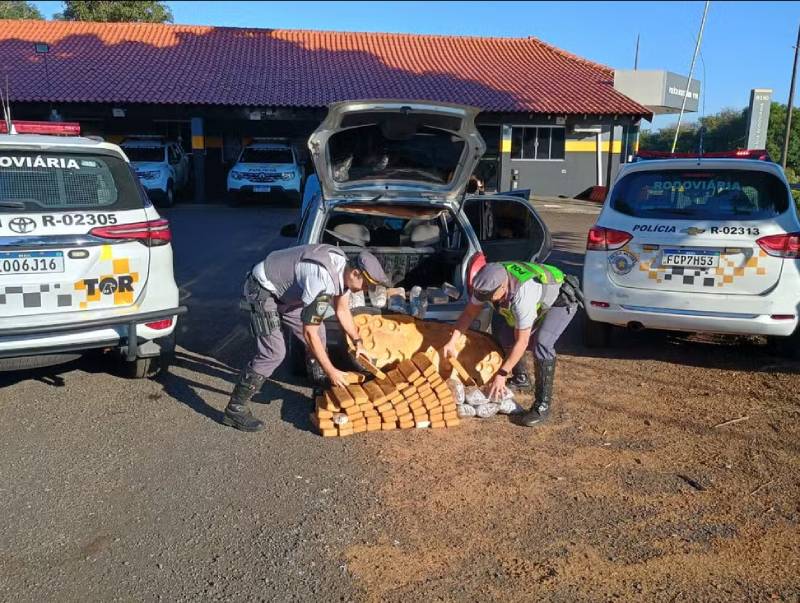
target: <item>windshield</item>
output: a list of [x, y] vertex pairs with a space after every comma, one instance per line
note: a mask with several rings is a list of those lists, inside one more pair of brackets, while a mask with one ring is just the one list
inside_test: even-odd
[[110, 208], [117, 210], [139, 208], [144, 205], [129, 165], [120, 158], [104, 155], [94, 155], [74, 153], [15, 151], [0, 151], [0, 213], [27, 211], [32, 212], [55, 210]]
[[788, 209], [788, 192], [785, 185], [776, 177], [765, 172], [746, 170], [698, 170], [664, 170], [633, 173], [623, 178], [614, 188], [611, 201], [612, 208], [626, 215], [643, 218], [702, 219], [714, 220], [743, 219], [761, 219], [777, 217]]
[[165, 147], [122, 147], [125, 153], [131, 162], [165, 162]]
[[411, 133], [390, 134], [386, 128], [375, 123], [352, 128], [333, 134], [329, 140], [329, 149], [334, 181], [342, 183], [369, 180], [413, 180], [437, 184], [449, 184], [464, 150], [464, 141], [447, 131], [423, 125]]
[[267, 149], [245, 148], [239, 161], [243, 163], [278, 164], [289, 164], [294, 163], [292, 152], [288, 149]]

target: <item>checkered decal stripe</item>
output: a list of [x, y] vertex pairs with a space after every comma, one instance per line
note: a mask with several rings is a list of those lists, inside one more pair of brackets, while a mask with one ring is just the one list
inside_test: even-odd
[[[36, 308], [43, 307], [44, 294], [54, 293], [60, 289], [62, 285], [56, 284], [52, 285], [44, 284], [33, 284], [29, 285], [0, 287], [0, 306], [9, 305], [20, 306], [19, 302], [21, 299], [23, 308]], [[68, 293], [57, 293], [57, 307], [69, 307], [72, 303], [72, 295]]]
[[642, 260], [639, 265], [639, 271], [647, 273], [648, 279], [661, 283], [665, 281], [672, 282], [679, 282], [688, 286], [700, 284], [704, 287], [723, 287], [734, 282], [736, 278], [743, 277], [754, 273], [759, 276], [764, 276], [767, 272], [765, 267], [761, 265], [761, 259], [767, 257], [766, 251], [759, 250], [758, 254], [750, 257], [744, 266], [738, 268], [736, 262], [729, 259], [729, 255], [721, 254], [719, 267], [709, 270], [700, 270], [689, 268], [653, 268], [652, 264], [657, 259], [657, 252], [649, 255], [647, 259], [642, 253]]

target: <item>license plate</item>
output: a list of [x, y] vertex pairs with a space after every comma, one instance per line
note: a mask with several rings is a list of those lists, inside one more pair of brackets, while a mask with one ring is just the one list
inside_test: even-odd
[[255, 186], [253, 190], [257, 193], [267, 193], [271, 191], [271, 187], [269, 186]]
[[59, 251], [43, 251], [41, 252], [4, 252], [0, 253], [0, 275], [7, 274], [33, 274], [56, 273], [63, 273], [65, 269], [63, 252]]
[[664, 267], [683, 267], [703, 269], [716, 268], [719, 263], [719, 251], [683, 250], [665, 249], [662, 253], [662, 258], [661, 265]]

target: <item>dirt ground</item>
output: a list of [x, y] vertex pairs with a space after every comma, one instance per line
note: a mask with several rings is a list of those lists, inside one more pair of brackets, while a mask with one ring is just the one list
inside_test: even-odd
[[565, 601], [648, 600], [663, 601], [800, 600], [800, 365], [772, 357], [756, 342], [718, 338], [684, 338], [658, 333], [616, 335], [614, 347], [599, 354], [581, 347], [574, 328], [558, 359], [556, 401], [549, 423], [529, 430], [504, 417], [465, 420], [459, 428], [438, 432], [394, 433], [368, 440], [386, 477], [373, 513], [381, 520], [373, 538], [347, 548], [347, 568], [372, 601], [422, 600]]

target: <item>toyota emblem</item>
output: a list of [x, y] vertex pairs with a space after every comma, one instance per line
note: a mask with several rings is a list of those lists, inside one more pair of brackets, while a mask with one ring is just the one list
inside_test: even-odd
[[18, 217], [9, 221], [9, 228], [14, 232], [21, 234], [26, 234], [35, 230], [36, 226], [36, 222], [34, 219], [26, 217]]

